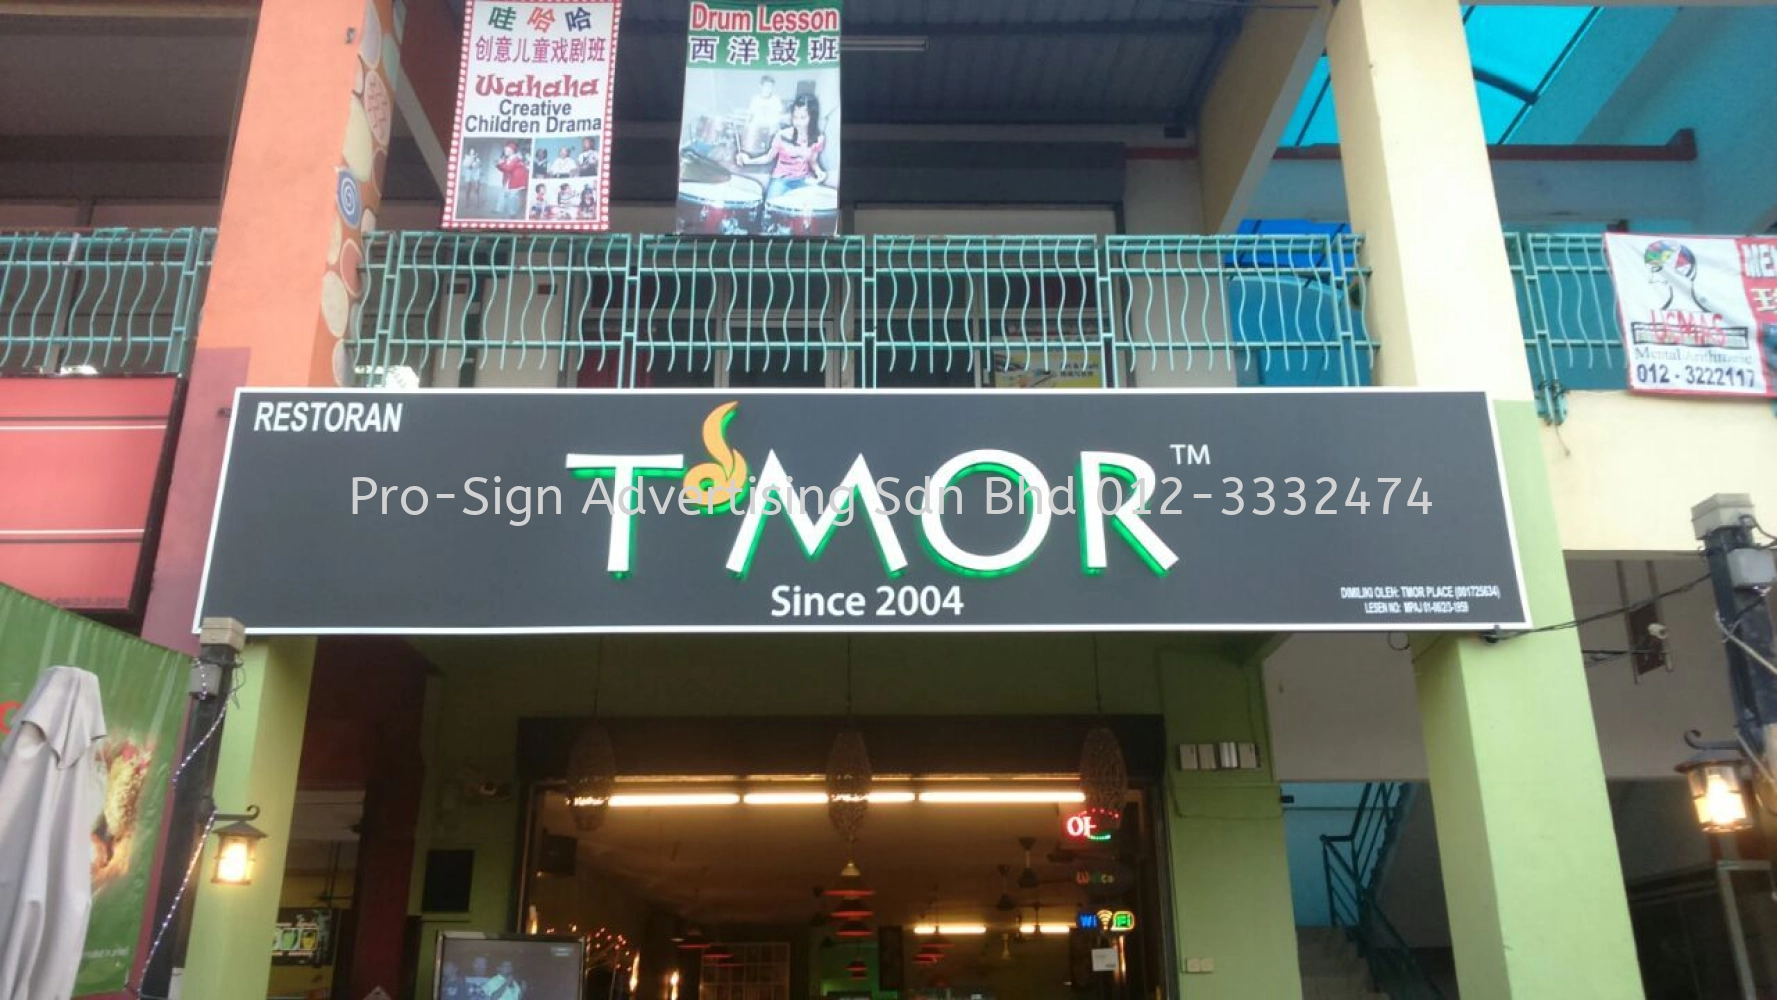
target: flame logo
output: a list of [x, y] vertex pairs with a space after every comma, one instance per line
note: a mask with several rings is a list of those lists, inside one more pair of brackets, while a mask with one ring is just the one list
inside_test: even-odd
[[702, 441], [713, 460], [690, 468], [682, 481], [685, 498], [709, 512], [724, 512], [746, 492], [748, 466], [744, 455], [730, 446], [726, 439], [726, 427], [737, 411], [738, 401], [731, 401], [714, 408], [702, 423]]

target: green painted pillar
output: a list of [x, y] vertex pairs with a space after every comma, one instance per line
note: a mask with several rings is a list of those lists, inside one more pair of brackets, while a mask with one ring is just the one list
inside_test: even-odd
[[[1299, 1000], [1301, 989], [1280, 789], [1270, 769], [1270, 747], [1260, 658], [1191, 655], [1161, 650], [1159, 664], [1169, 758], [1163, 803], [1168, 840], [1177, 966], [1183, 1000]], [[1176, 749], [1180, 743], [1255, 742], [1260, 750], [1261, 769], [1242, 771], [1182, 771]], [[1190, 960], [1209, 961], [1209, 971], [1188, 972]]]
[[[1380, 346], [1377, 375], [1387, 385], [1488, 391], [1493, 402], [1533, 625], [1559, 624], [1573, 619], [1563, 554], [1548, 489], [1541, 437], [1459, 0], [1341, 0], [1332, 13], [1327, 46], [1341, 135], [1341, 156], [1353, 229], [1365, 235], [1366, 319]], [[1642, 992], [1578, 634], [1570, 629], [1516, 637], [1492, 646], [1471, 635], [1431, 635], [1414, 644], [1415, 672], [1459, 983], [1464, 997], [1504, 1000], [1641, 997]]]
[[[1415, 673], [1429, 765], [1439, 846], [1460, 983], [1464, 995], [1494, 998], [1622, 998], [1643, 996], [1578, 632], [1566, 629], [1525, 635], [1492, 645], [1475, 637], [1433, 636], [1415, 645]], [[1570, 621], [1573, 613], [1541, 446], [1539, 420], [1531, 402], [1498, 402], [1495, 406], [1532, 619], [1538, 626]]]
[[265, 996], [269, 980], [271, 943], [282, 885], [315, 650], [313, 638], [252, 642], [246, 647], [237, 676], [238, 694], [223, 723], [221, 754], [214, 795], [219, 811], [237, 814], [256, 804], [262, 813], [253, 824], [269, 836], [258, 844], [254, 881], [245, 887], [211, 884], [213, 836], [193, 880], [196, 896], [191, 937], [179, 989], [182, 1000], [240, 1000]]

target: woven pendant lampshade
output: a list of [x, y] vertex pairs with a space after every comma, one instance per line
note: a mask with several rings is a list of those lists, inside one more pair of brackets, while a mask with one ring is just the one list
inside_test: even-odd
[[1086, 810], [1092, 814], [1100, 829], [1109, 831], [1119, 829], [1122, 809], [1127, 795], [1128, 773], [1117, 736], [1107, 727], [1096, 726], [1088, 730], [1084, 742], [1080, 767], [1082, 791]]
[[856, 728], [848, 726], [837, 735], [828, 758], [825, 780], [829, 818], [836, 831], [849, 843], [856, 841], [868, 810], [868, 798], [872, 782], [871, 764], [863, 736]]
[[608, 803], [616, 782], [616, 765], [613, 746], [608, 731], [594, 723], [582, 729], [570, 753], [566, 793], [574, 822], [581, 832], [592, 832], [602, 825], [609, 807]]

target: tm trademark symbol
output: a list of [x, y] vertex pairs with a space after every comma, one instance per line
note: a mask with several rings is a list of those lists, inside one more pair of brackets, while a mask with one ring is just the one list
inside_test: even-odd
[[1210, 451], [1208, 446], [1203, 444], [1175, 444], [1170, 445], [1177, 465], [1208, 465], [1212, 464]]

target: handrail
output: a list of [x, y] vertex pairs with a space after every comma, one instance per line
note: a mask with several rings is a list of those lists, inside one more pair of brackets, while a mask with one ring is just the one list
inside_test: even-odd
[[1321, 835], [1323, 867], [1330, 921], [1345, 930], [1368, 965], [1374, 986], [1395, 1000], [1444, 1000], [1443, 995], [1419, 964], [1416, 955], [1378, 903], [1377, 892], [1412, 796], [1411, 786], [1398, 782], [1371, 782], [1363, 789], [1348, 833]]
[[1509, 232], [1505, 234], [1508, 258], [1517, 294], [1524, 344], [1539, 411], [1547, 422], [1558, 424], [1566, 420], [1566, 394], [1573, 389], [1626, 389], [1627, 365], [1619, 321], [1615, 291], [1600, 233]]
[[[349, 338], [360, 380], [374, 384], [393, 368], [503, 370], [570, 386], [594, 368], [607, 374], [579, 384], [639, 384], [648, 375], [722, 368], [859, 365], [847, 385], [939, 377], [1022, 363], [1060, 373], [1095, 370], [1104, 384], [1366, 385], [1380, 345], [1368, 333], [1360, 235], [846, 237], [829, 240], [705, 240], [660, 236], [389, 231], [367, 240], [365, 294], [355, 307]], [[61, 229], [0, 232], [0, 372], [180, 373], [188, 365], [216, 230]], [[1626, 364], [1615, 295], [1600, 233], [1505, 232], [1535, 400], [1547, 421], [1561, 423], [1572, 389], [1624, 389]]]
[[454, 384], [486, 370], [513, 372], [525, 384], [636, 386], [726, 378], [735, 385], [750, 372], [824, 373], [841, 385], [988, 385], [1029, 380], [1067, 384], [1368, 385], [1376, 348], [1366, 332], [1359, 236], [855, 236], [826, 239], [709, 239], [662, 236], [530, 235], [404, 231], [371, 235], [366, 246], [367, 291], [346, 341], [361, 378], [373, 385], [396, 369], [420, 384]]
[[181, 374], [188, 364], [215, 238], [214, 229], [111, 229], [0, 232], [0, 374]]

